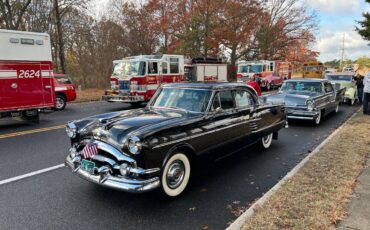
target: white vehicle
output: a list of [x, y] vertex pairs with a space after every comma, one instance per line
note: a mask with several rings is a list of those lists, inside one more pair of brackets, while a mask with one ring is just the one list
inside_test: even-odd
[[195, 58], [190, 61], [189, 60], [187, 64], [185, 64], [185, 75], [187, 80], [196, 82], [197, 81], [227, 81], [227, 64], [224, 64], [221, 59], [215, 58]]

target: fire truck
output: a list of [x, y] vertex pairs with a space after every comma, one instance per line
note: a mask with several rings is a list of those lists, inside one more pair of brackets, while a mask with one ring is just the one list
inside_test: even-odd
[[249, 79], [253, 77], [257, 79], [261, 87], [267, 90], [269, 90], [274, 87], [277, 87], [281, 85], [285, 79], [290, 79], [292, 71], [292, 66], [290, 62], [259, 60], [261, 61], [239, 61], [237, 71], [237, 82], [244, 82]]
[[0, 30], [0, 118], [7, 117], [19, 117], [32, 122], [39, 122], [39, 111], [46, 109], [51, 109], [55, 108], [55, 98], [54, 85], [52, 71], [52, 61], [50, 39], [49, 34], [4, 30]]
[[149, 101], [161, 84], [188, 81], [225, 81], [227, 78], [227, 65], [219, 61], [213, 61], [207, 57], [202, 61], [193, 59], [190, 63], [185, 61], [184, 56], [180, 55], [160, 54], [162, 55], [145, 55], [135, 56], [113, 61], [113, 72], [110, 78], [111, 89], [105, 91], [105, 95], [101, 99], [110, 102], [124, 102], [129, 103], [134, 106], [137, 106], [143, 102]]

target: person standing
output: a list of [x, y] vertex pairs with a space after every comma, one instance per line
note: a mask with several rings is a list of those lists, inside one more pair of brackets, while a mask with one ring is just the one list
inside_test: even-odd
[[369, 115], [370, 115], [370, 71], [364, 78], [363, 82], [364, 86], [363, 101], [363, 113]]
[[357, 93], [360, 105], [361, 103], [362, 105], [363, 97], [363, 92], [364, 86], [363, 82], [364, 76], [360, 75], [359, 73], [355, 78], [355, 82], [357, 87]]

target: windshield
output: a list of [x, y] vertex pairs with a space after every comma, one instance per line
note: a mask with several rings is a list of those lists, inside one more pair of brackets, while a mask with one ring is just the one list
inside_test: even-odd
[[344, 75], [327, 75], [327, 79], [333, 81], [342, 81], [351, 82], [352, 80], [352, 76]]
[[321, 71], [322, 70], [322, 66], [305, 66], [304, 69], [304, 71]]
[[240, 67], [239, 65], [238, 73], [261, 73], [262, 71], [262, 65], [241, 65]]
[[175, 88], [163, 88], [159, 94], [151, 104], [155, 108], [167, 108], [184, 110], [192, 112], [205, 112], [207, 108], [210, 98], [212, 94], [212, 91], [208, 90], [189, 89]]
[[285, 92], [291, 93], [307, 91], [307, 92], [311, 92], [322, 93], [322, 86], [320, 82], [308, 82], [288, 81], [289, 82], [284, 82], [280, 90], [280, 91]]
[[145, 75], [146, 66], [146, 62], [140, 61], [126, 61], [124, 62], [119, 62], [114, 65], [112, 76], [128, 75], [133, 75], [140, 76]]
[[72, 81], [66, 76], [54, 76], [54, 77], [57, 81], [59, 84], [72, 84]]

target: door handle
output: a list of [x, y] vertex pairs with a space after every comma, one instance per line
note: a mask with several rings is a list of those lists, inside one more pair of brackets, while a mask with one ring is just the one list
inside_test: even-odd
[[46, 85], [45, 88], [46, 89], [50, 89], [52, 87], [50, 85]]
[[16, 89], [18, 87], [17, 83], [12, 83], [11, 86], [11, 88]]

